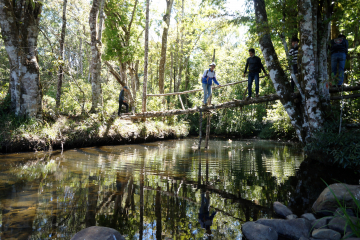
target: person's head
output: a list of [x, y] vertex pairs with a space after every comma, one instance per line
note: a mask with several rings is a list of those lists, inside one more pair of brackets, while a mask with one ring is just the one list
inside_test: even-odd
[[291, 41], [292, 47], [297, 47], [299, 42], [299, 39], [297, 37], [293, 37]]
[[254, 48], [250, 48], [249, 51], [250, 58], [251, 56], [252, 58], [255, 54], [255, 49]]
[[346, 39], [346, 36], [342, 34], [340, 34], [339, 33], [338, 38], [342, 38]]
[[126, 86], [123, 87], [124, 91], [128, 91], [128, 87]]
[[216, 66], [216, 65], [213, 61], [209, 66], [211, 70], [214, 70]]

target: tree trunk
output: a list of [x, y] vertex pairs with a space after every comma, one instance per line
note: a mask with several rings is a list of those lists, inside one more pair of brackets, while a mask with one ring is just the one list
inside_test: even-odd
[[149, 48], [148, 50], [149, 40], [149, 10], [150, 0], [146, 0], [146, 17], [145, 36], [145, 47], [144, 66], [144, 80], [143, 85], [142, 110], [144, 112], [146, 112], [146, 101], [147, 87], [148, 69], [148, 54]]
[[[291, 95], [291, 88], [286, 75], [281, 66], [274, 48], [270, 35], [267, 17], [264, 0], [254, 0], [255, 11], [256, 21], [259, 26], [257, 30], [260, 38], [259, 42], [272, 81], [275, 89], [277, 93], [280, 98], [280, 100], [288, 114], [295, 129], [298, 137], [301, 142], [305, 143], [305, 140], [308, 136], [306, 129], [306, 125], [302, 126], [306, 120], [303, 116], [301, 109], [296, 106], [292, 100]], [[312, 24], [310, 20], [310, 25]]]
[[[67, 0], [64, 0], [63, 3], [63, 19], [61, 35], [60, 42], [60, 58], [63, 62], [64, 60], [64, 48], [66, 29], [66, 10]], [[63, 69], [63, 63], [60, 63], [59, 69], [58, 72], [58, 83], [57, 87], [56, 104], [56, 111], [59, 111], [60, 106], [61, 94], [62, 83], [64, 74]]]
[[[318, 31], [319, 35], [318, 42], [318, 62], [319, 68], [318, 66], [319, 72], [318, 76], [319, 78], [319, 94], [321, 98], [322, 105], [325, 109], [329, 109], [330, 105], [329, 82], [327, 55], [327, 44], [330, 37], [331, 25], [329, 20], [331, 17], [331, 7], [329, 1], [324, 1], [324, 7], [325, 11], [321, 20], [320, 16], [318, 19]], [[321, 14], [321, 7], [318, 11], [319, 17]]]
[[83, 52], [82, 46], [83, 40], [81, 36], [79, 39], [80, 42], [79, 47], [79, 51], [78, 55], [79, 53], [78, 59], [79, 57], [79, 66], [78, 77], [81, 77], [83, 74], [83, 65], [82, 50]]
[[0, 23], [1, 31], [5, 46], [9, 59], [11, 69], [10, 72], [10, 80], [9, 89], [11, 100], [11, 109], [18, 115], [26, 115], [32, 118], [42, 117], [42, 93], [39, 72], [39, 67], [37, 59], [37, 41], [39, 29], [39, 25], [42, 3], [23, 0], [19, 0], [15, 2], [11, 1], [0, 1]]
[[313, 23], [314, 19], [312, 15], [312, 5], [311, 0], [299, 0], [299, 15], [303, 19], [300, 23], [301, 32], [302, 54], [303, 52], [302, 61], [302, 70], [304, 74], [305, 95], [306, 101], [306, 108], [308, 120], [309, 127], [311, 132], [321, 128], [324, 122], [320, 99], [318, 93], [318, 87], [316, 77], [316, 62], [317, 57], [314, 52], [314, 40], [313, 38], [314, 34]]
[[91, 112], [97, 112], [99, 107], [101, 107], [102, 103], [102, 93], [100, 77], [101, 63], [101, 50], [100, 52], [101, 44], [101, 34], [97, 33], [97, 31], [102, 29], [102, 22], [99, 23], [99, 29], [97, 26], [97, 22], [99, 11], [102, 12], [104, 4], [101, 3], [105, 0], [93, 0], [92, 8], [91, 9], [89, 18], [89, 22], [91, 34], [91, 51], [92, 53], [90, 71], [90, 79], [92, 87], [92, 103]]
[[177, 63], [179, 67], [178, 70], [178, 79], [175, 90], [177, 92], [179, 91], [181, 82], [182, 82], [182, 73], [184, 66], [184, 53], [183, 49], [184, 37], [183, 31], [184, 33], [184, 0], [182, 0], [182, 9], [181, 24], [180, 29], [181, 27], [180, 33], [181, 31], [180, 42], [181, 46], [180, 47], [180, 52], [178, 56]]
[[172, 81], [173, 83], [172, 78], [172, 73], [174, 65], [173, 62], [173, 53], [171, 50], [171, 60], [170, 75], [170, 82], [169, 93], [173, 92], [172, 91]]
[[129, 65], [129, 72], [131, 77], [131, 81], [132, 99], [132, 104], [135, 109], [136, 105], [136, 95], [138, 87], [139, 82], [138, 73], [139, 60], [137, 60], [135, 64], [135, 67], [133, 63], [130, 67]]
[[164, 87], [165, 71], [166, 57], [167, 45], [167, 41], [168, 33], [170, 25], [170, 21], [171, 11], [173, 3], [174, 0], [166, 0], [166, 2], [167, 6], [165, 16], [164, 14], [163, 19], [166, 25], [163, 30], [162, 39], [161, 53], [159, 69], [159, 91], [160, 93], [164, 93]]

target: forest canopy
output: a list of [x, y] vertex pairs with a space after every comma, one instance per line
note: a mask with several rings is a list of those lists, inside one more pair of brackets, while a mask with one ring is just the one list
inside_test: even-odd
[[[105, 119], [115, 114], [118, 109], [118, 95], [124, 85], [130, 89], [128, 96], [131, 111], [138, 113], [142, 111], [144, 81], [146, 77], [146, 94], [170, 93], [202, 88], [201, 76], [213, 60], [216, 64], [216, 74], [220, 85], [248, 79], [242, 77], [250, 48], [254, 48], [270, 75], [260, 80], [260, 96], [279, 94], [280, 103], [269, 102], [250, 105], [240, 109], [221, 109], [213, 119], [211, 128], [213, 133], [228, 133], [244, 136], [261, 133], [265, 137], [285, 136], [298, 139], [305, 144], [328, 120], [349, 123], [358, 123], [360, 100], [350, 98], [330, 103], [329, 83], [334, 82], [331, 72], [331, 55], [328, 49], [331, 40], [344, 33], [349, 44], [349, 52], [346, 63], [344, 86], [358, 86], [360, 77], [358, 60], [360, 52], [359, 11], [359, 1], [297, 0], [272, 1], [268, 0], [221, 1], [203, 0], [162, 0], [150, 1], [149, 30], [149, 41], [145, 41], [147, 0], [95, 0], [91, 1], [55, 0], [40, 1], [24, 0], [13, 2], [1, 0], [0, 9], [1, 36], [0, 45], [0, 100], [2, 113], [41, 118], [50, 114], [77, 115], [101, 112]], [[147, 97], [146, 111], [163, 111], [169, 109], [191, 108], [202, 104], [203, 92], [191, 94], [165, 97]], [[293, 37], [299, 38], [299, 73], [296, 88], [301, 100], [295, 102], [290, 87], [291, 66], [288, 53]], [[216, 104], [236, 99], [245, 99], [247, 82], [219, 89], [213, 92], [212, 103]], [[191, 122], [191, 133], [197, 133], [196, 115], [172, 117], [165, 121], [180, 119]], [[352, 92], [343, 92], [341, 96], [350, 95]], [[147, 43], [149, 51], [145, 51]]]

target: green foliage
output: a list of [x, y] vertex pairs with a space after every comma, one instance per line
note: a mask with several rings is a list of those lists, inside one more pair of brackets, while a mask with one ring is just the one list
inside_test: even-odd
[[267, 109], [267, 115], [265, 119], [263, 120], [268, 121], [272, 123], [272, 127], [271, 128], [280, 136], [282, 135], [295, 136], [295, 131], [293, 126], [292, 125], [289, 117], [280, 101], [278, 101], [274, 104], [272, 109]]
[[328, 156], [328, 160], [335, 164], [337, 164], [344, 168], [360, 167], [360, 135], [358, 131], [346, 131], [344, 128], [339, 135], [339, 122], [329, 122], [325, 124], [323, 129], [315, 133], [311, 142], [305, 146], [305, 150], [309, 153], [315, 153], [324, 154], [324, 156]]

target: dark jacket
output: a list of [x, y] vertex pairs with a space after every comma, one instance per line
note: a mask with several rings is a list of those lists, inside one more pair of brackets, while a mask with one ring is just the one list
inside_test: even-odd
[[260, 73], [262, 69], [265, 74], [266, 72], [260, 58], [256, 56], [252, 56], [254, 57], [249, 57], [247, 60], [245, 69], [244, 74], [246, 73], [248, 66], [249, 68], [249, 72], [251, 73], [255, 72], [256, 73]]
[[124, 93], [124, 89], [122, 89], [119, 95], [119, 101], [124, 101], [125, 99]]
[[340, 52], [348, 54], [348, 41], [346, 39], [342, 38], [337, 38], [332, 40], [331, 41], [330, 49], [332, 55], [334, 53]]

